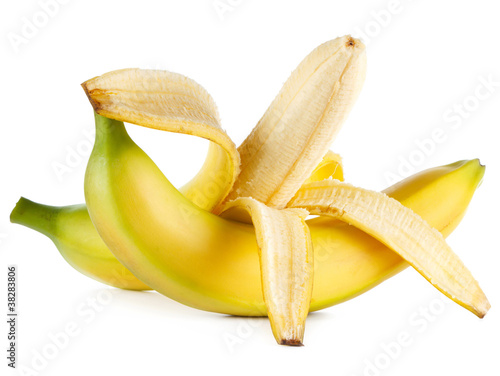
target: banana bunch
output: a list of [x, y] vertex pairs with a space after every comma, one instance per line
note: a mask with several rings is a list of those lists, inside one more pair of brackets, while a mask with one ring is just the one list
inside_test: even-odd
[[[302, 345], [307, 312], [325, 308], [352, 298], [370, 289], [410, 265], [444, 294], [481, 318], [490, 308], [487, 298], [470, 272], [444, 240], [459, 223], [484, 174], [484, 168], [477, 160], [463, 161], [421, 172], [381, 192], [368, 191], [343, 182], [343, 170], [340, 157], [328, 150], [358, 96], [365, 78], [366, 64], [365, 48], [359, 40], [346, 35], [319, 46], [300, 63], [247, 139], [237, 148], [221, 127], [217, 109], [211, 96], [196, 82], [178, 74], [155, 70], [126, 69], [111, 72], [87, 81], [82, 85], [95, 112], [96, 138], [85, 176], [85, 205], [62, 207], [46, 206], [21, 198], [11, 215], [11, 220], [43, 233], [53, 241], [63, 256], [75, 269], [92, 278], [115, 287], [134, 290], [153, 289], [170, 298], [194, 308], [233, 315], [269, 317], [274, 336], [280, 345]], [[208, 155], [200, 172], [178, 191], [150, 158], [128, 136], [123, 122], [166, 131], [193, 135], [210, 140]]]

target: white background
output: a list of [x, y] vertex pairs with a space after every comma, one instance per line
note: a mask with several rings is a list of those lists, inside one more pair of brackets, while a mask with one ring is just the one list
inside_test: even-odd
[[[51, 343], [49, 333], [61, 332], [69, 322], [76, 322], [81, 331], [38, 375], [174, 374], [292, 374], [320, 372], [325, 375], [495, 375], [499, 373], [500, 296], [499, 201], [500, 186], [499, 115], [500, 86], [493, 88], [489, 99], [471, 100], [482, 77], [500, 83], [500, 4], [492, 0], [459, 1], [401, 0], [388, 18], [391, 1], [305, 1], [221, 0], [232, 9], [219, 16], [212, 0], [196, 1], [68, 1], [16, 49], [8, 38], [22, 33], [24, 17], [44, 22], [40, 4], [34, 0], [2, 2], [0, 8], [1, 48], [0, 219], [0, 312], [6, 310], [6, 264], [19, 265], [19, 325], [18, 362], [30, 367], [35, 354]], [[293, 69], [307, 53], [322, 42], [349, 33], [359, 37], [364, 31], [368, 54], [368, 75], [361, 97], [332, 148], [344, 156], [347, 181], [367, 188], [382, 189], [388, 184], [387, 172], [397, 173], [398, 166], [416, 150], [415, 141], [427, 138], [436, 127], [444, 128], [447, 140], [415, 166], [415, 170], [477, 157], [487, 166], [485, 179], [472, 202], [467, 215], [449, 242], [480, 282], [493, 307], [483, 321], [453, 303], [418, 327], [410, 322], [420, 317], [419, 308], [448, 301], [417, 273], [409, 269], [358, 298], [309, 316], [303, 349], [276, 346], [267, 320], [225, 317], [188, 308], [155, 293], [137, 293], [113, 290], [82, 276], [65, 263], [51, 242], [40, 234], [7, 222], [10, 211], [20, 195], [48, 204], [61, 205], [83, 202], [83, 175], [90, 150], [84, 132], [93, 130], [93, 112], [79, 84], [87, 79], [114, 69], [133, 67], [166, 69], [184, 74], [201, 83], [217, 101], [224, 127], [238, 145], [254, 126]], [[177, 186], [188, 180], [202, 164], [207, 144], [194, 138], [127, 126], [131, 134]], [[383, 345], [395, 341], [400, 332], [409, 332], [412, 341], [383, 370], [367, 372], [366, 365], [383, 358]], [[111, 303], [91, 317], [76, 312], [105, 291], [113, 291]], [[70, 151], [82, 148], [81, 159], [59, 179], [53, 164], [64, 163]], [[466, 100], [470, 111], [462, 116], [456, 130], [442, 116]], [[7, 370], [5, 356], [7, 325], [0, 330], [1, 374]], [[240, 341], [231, 347], [226, 341], [236, 336]]]

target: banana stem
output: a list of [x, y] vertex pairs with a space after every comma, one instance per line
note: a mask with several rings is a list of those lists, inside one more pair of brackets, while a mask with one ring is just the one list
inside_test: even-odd
[[10, 216], [10, 221], [13, 223], [19, 224], [39, 232], [51, 238], [55, 233], [55, 217], [60, 213], [60, 208], [41, 204], [31, 201], [23, 197], [22, 196], [17, 203]]
[[104, 116], [100, 115], [96, 112], [94, 112], [95, 121], [96, 129], [96, 143], [100, 142], [100, 141], [105, 139], [108, 135], [113, 134], [114, 137], [122, 134], [126, 134], [124, 123], [120, 121], [108, 118]]

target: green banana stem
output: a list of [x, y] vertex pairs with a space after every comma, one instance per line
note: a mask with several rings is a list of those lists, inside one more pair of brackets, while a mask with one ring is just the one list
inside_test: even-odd
[[21, 198], [11, 214], [11, 222], [25, 226], [44, 234], [52, 240], [65, 260], [74, 268], [83, 274], [100, 282], [119, 288], [133, 290], [149, 290], [150, 288], [138, 279], [112, 255], [94, 228], [85, 205], [75, 205], [63, 207], [57, 207], [39, 204], [24, 198]]
[[61, 208], [40, 204], [29, 200], [23, 197], [22, 196], [17, 203], [10, 216], [10, 222], [25, 226], [41, 233], [52, 239], [55, 234], [55, 219], [60, 212]]

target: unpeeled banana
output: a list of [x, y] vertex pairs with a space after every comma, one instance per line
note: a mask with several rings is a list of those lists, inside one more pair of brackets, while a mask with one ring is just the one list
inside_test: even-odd
[[145, 290], [150, 288], [138, 279], [114, 257], [100, 237], [90, 219], [86, 205], [82, 204], [63, 207], [57, 207], [39, 204], [22, 197], [12, 212], [10, 218], [11, 222], [20, 224], [33, 229], [49, 237], [54, 243], [66, 261], [77, 270], [83, 274], [98, 281], [118, 288], [134, 290]]

